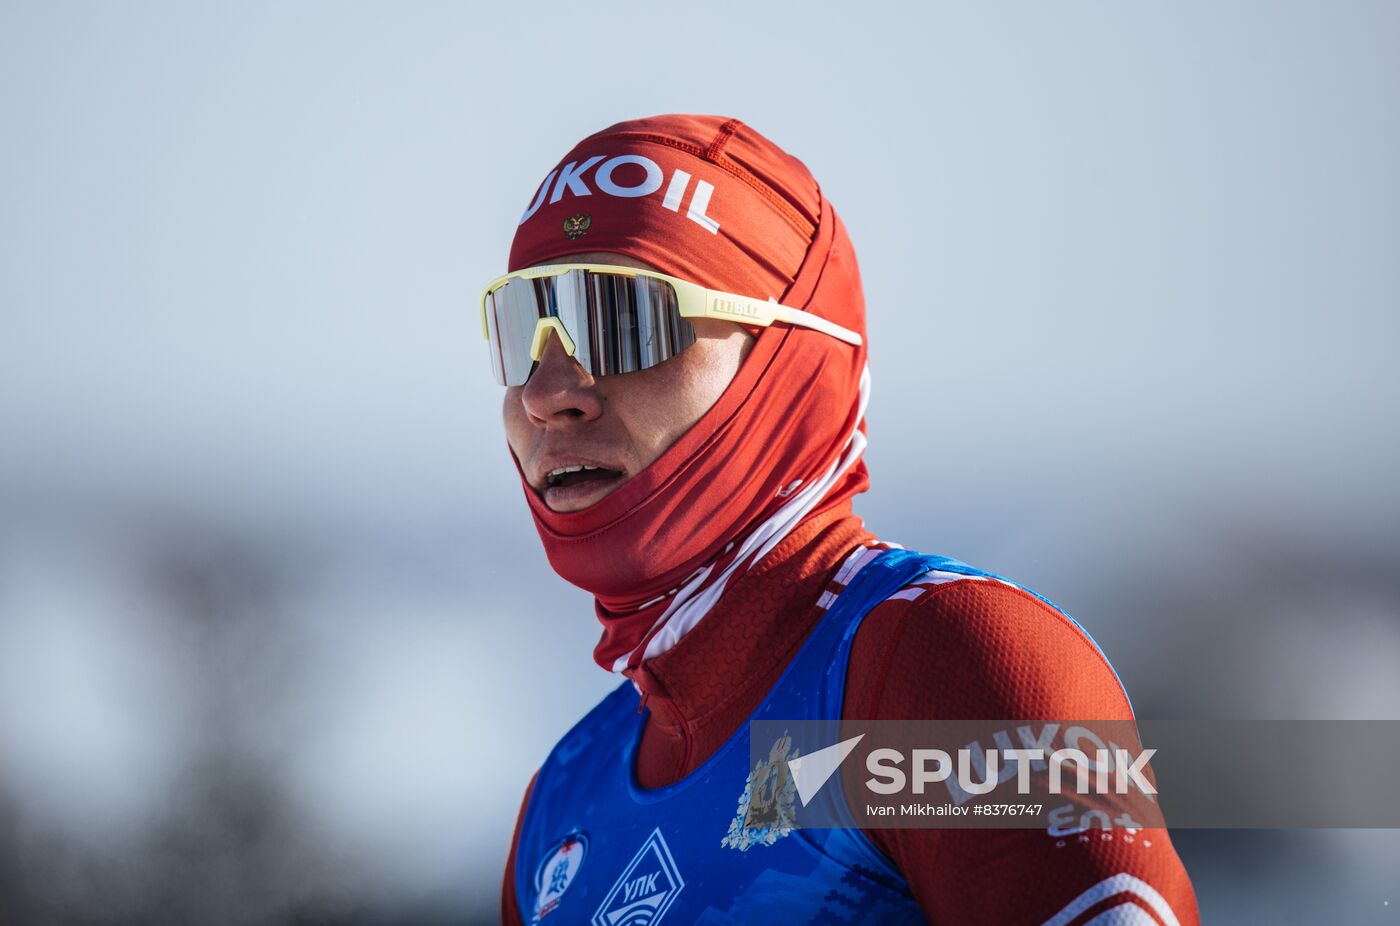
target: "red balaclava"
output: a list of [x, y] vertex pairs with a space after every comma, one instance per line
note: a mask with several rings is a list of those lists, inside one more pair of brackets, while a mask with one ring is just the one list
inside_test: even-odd
[[[866, 351], [819, 332], [778, 323], [762, 330], [731, 384], [708, 412], [653, 463], [593, 506], [573, 513], [552, 512], [520, 473], [525, 494], [551, 564], [564, 579], [592, 593], [604, 631], [594, 657], [607, 670], [624, 671], [668, 649], [707, 612], [729, 584], [757, 562], [801, 521], [845, 504], [870, 485], [861, 453], [865, 447]], [[543, 180], [519, 224], [508, 260], [512, 271], [588, 250], [628, 254], [670, 274], [711, 288], [799, 307], [865, 336], [864, 303], [855, 254], [843, 225], [805, 165], [738, 120], [715, 116], [665, 115], [618, 123], [579, 142]]]

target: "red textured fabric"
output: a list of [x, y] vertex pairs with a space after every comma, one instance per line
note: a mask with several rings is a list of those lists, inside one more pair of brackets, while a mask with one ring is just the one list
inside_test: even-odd
[[[848, 675], [844, 717], [859, 719], [1038, 719], [1055, 718], [1132, 719], [1131, 708], [1114, 673], [1092, 642], [1071, 621], [1028, 593], [997, 582], [966, 580], [935, 586], [916, 599], [888, 601], [872, 610], [855, 636]], [[908, 878], [915, 897], [929, 921], [1006, 926], [1042, 924], [1085, 891], [1110, 877], [1126, 873], [1147, 883], [1167, 901], [1182, 926], [1196, 926], [1200, 920], [1191, 884], [1165, 830], [1153, 829], [1057, 839], [1040, 830], [881, 829], [866, 832]], [[1116, 903], [1142, 904], [1136, 895], [1106, 899], [1069, 922], [1080, 925]]]
[[[564, 579], [591, 592], [604, 631], [594, 657], [606, 669], [639, 663], [642, 648], [679, 589], [711, 564], [700, 583], [714, 582], [743, 550], [743, 541], [787, 503], [794, 484], [811, 485], [836, 463], [857, 428], [865, 433], [858, 402], [867, 351], [814, 331], [780, 324], [762, 330], [735, 379], [710, 411], [652, 464], [596, 504], [578, 512], [554, 513], [520, 472], [522, 487], [551, 564]], [[803, 164], [739, 121], [714, 116], [667, 115], [619, 123], [576, 144], [540, 185], [518, 229], [510, 254], [511, 270], [594, 249], [632, 255], [680, 278], [750, 297], [773, 297], [865, 335], [864, 303], [854, 249], [840, 220]], [[857, 458], [807, 517], [838, 508], [870, 484], [864, 463]], [[575, 216], [587, 216], [587, 231], [571, 239], [582, 223]], [[754, 564], [748, 561], [732, 572], [730, 581]]]
[[[1109, 665], [1074, 623], [1027, 593], [996, 582], [965, 580], [934, 587], [916, 599], [888, 601], [871, 610], [855, 636], [848, 673], [844, 716], [849, 719], [1040, 719], [1057, 716], [1108, 719], [1132, 717], [1127, 700]], [[638, 675], [651, 710], [638, 757], [637, 775], [646, 788], [667, 785], [696, 769], [749, 717], [822, 614], [814, 605], [825, 583], [853, 546], [870, 539], [858, 518], [845, 514], [788, 541], [720, 602], [719, 610], [664, 657], [644, 663], [648, 671]], [[904, 875], [930, 922], [1008, 926], [1042, 924], [1085, 892], [1121, 873], [1145, 882], [1165, 899], [1182, 926], [1199, 926], [1199, 916], [1191, 883], [1164, 829], [1059, 840], [1040, 830], [907, 830], [867, 830], [868, 835]], [[1081, 926], [1103, 911], [1129, 903], [1156, 917], [1146, 900], [1130, 891], [1099, 899], [1065, 925]], [[511, 892], [511, 861], [503, 894], [503, 922], [520, 923]]]

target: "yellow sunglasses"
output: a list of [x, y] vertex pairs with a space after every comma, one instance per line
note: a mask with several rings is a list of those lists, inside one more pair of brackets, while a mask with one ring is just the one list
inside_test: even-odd
[[709, 318], [767, 327], [777, 322], [813, 329], [852, 345], [861, 345], [861, 335], [806, 311], [786, 306], [771, 298], [765, 301], [714, 290], [655, 271], [614, 265], [567, 263], [528, 268], [502, 276], [486, 286], [480, 299], [483, 336], [488, 341], [494, 375], [499, 385], [523, 386], [541, 355], [551, 331], [555, 333], [566, 351], [594, 376], [631, 372], [658, 365], [693, 344], [696, 338], [690, 319]]

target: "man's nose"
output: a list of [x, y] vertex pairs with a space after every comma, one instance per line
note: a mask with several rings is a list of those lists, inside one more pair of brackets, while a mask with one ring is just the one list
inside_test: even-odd
[[551, 331], [548, 336], [537, 365], [522, 389], [521, 398], [526, 411], [534, 423], [546, 426], [580, 420], [591, 420], [601, 416], [604, 403], [596, 387], [596, 379], [576, 360], [567, 354], [557, 335]]

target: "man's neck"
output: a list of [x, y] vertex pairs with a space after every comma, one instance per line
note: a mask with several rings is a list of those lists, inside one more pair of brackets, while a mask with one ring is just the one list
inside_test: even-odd
[[846, 504], [805, 520], [761, 561], [722, 595], [711, 612], [672, 649], [643, 663], [627, 673], [640, 689], [649, 715], [638, 760], [637, 777], [643, 787], [661, 787], [689, 773], [719, 747], [759, 704], [822, 615], [817, 601], [849, 552], [876, 539]]

